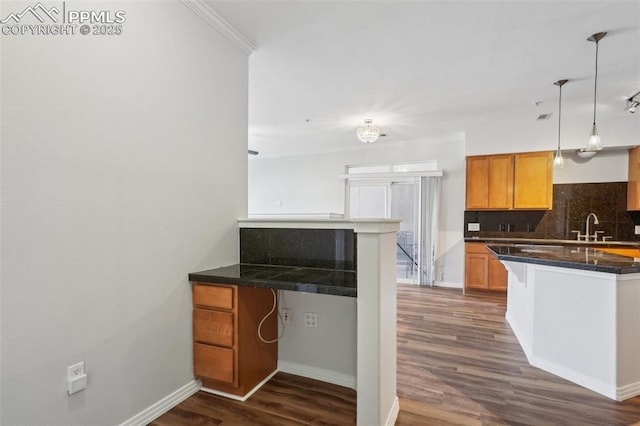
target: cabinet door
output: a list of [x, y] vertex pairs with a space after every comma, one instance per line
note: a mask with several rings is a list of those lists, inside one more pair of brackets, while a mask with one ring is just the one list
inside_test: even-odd
[[488, 254], [472, 253], [466, 253], [465, 272], [465, 285], [467, 288], [488, 289]]
[[488, 158], [488, 208], [493, 209], [497, 209], [508, 210], [513, 208], [513, 187], [514, 177], [513, 173], [514, 155], [495, 155]]
[[627, 210], [640, 210], [640, 197], [639, 195], [640, 185], [638, 185], [639, 167], [639, 148], [633, 148], [629, 150], [628, 177], [627, 202]]
[[234, 350], [232, 349], [196, 343], [194, 343], [194, 374], [196, 377], [205, 378], [235, 385], [237, 384], [234, 354]]
[[468, 210], [479, 209], [484, 209], [488, 208], [489, 174], [488, 175], [489, 165], [488, 156], [482, 156], [480, 157], [468, 157], [466, 171], [466, 207]]
[[515, 154], [514, 209], [551, 209], [553, 196], [553, 179], [552, 170], [553, 152], [535, 152], [529, 153]]
[[504, 266], [498, 259], [495, 255], [490, 255], [489, 262], [488, 284], [488, 288], [493, 290], [507, 291], [508, 273]]

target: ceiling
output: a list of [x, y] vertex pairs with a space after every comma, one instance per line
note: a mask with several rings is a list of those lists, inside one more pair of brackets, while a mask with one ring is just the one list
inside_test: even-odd
[[541, 136], [549, 140], [547, 148], [554, 149], [557, 139], [558, 88], [552, 82], [561, 79], [571, 80], [563, 88], [563, 123], [570, 135], [575, 127], [581, 143], [586, 141], [592, 120], [595, 44], [585, 40], [592, 34], [604, 30], [609, 34], [599, 43], [598, 120], [601, 135], [608, 123], [631, 126], [638, 137], [640, 118], [624, 111], [625, 99], [640, 89], [640, 1], [268, 1], [226, 1], [206, 0], [207, 4], [257, 47], [249, 58], [249, 148], [260, 152], [260, 156], [305, 154], [361, 148], [354, 129], [369, 117], [389, 135], [375, 143], [458, 141], [469, 143], [486, 128], [509, 128], [515, 131], [536, 132], [535, 119], [541, 113], [553, 113]]

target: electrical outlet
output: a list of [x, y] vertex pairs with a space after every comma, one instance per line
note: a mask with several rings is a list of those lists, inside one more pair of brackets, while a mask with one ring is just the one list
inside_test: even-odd
[[67, 374], [68, 394], [71, 395], [84, 389], [87, 387], [87, 375], [84, 368], [84, 361], [67, 367]]
[[307, 312], [304, 313], [305, 325], [306, 327], [317, 328], [318, 321], [317, 318], [317, 313]]
[[507, 224], [507, 231], [510, 232], [514, 232], [514, 225], [512, 224]]
[[528, 224], [527, 227], [527, 231], [529, 232], [533, 232], [534, 230], [534, 225], [530, 224]]
[[635, 225], [635, 233], [636, 235], [640, 235], [640, 225]]
[[470, 232], [475, 232], [480, 231], [480, 223], [468, 223], [467, 225], [469, 233]]
[[502, 232], [506, 231], [506, 225], [504, 224], [499, 224], [499, 231]]
[[67, 367], [67, 370], [68, 380], [72, 380], [79, 377], [84, 374], [84, 362], [81, 362]]
[[283, 324], [291, 324], [291, 316], [292, 314], [291, 309], [286, 308], [282, 308], [284, 309], [281, 309], [281, 315]]

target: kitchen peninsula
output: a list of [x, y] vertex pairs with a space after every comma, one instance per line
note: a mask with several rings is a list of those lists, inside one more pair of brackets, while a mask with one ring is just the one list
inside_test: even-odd
[[507, 310], [506, 317], [531, 365], [557, 375], [615, 400], [622, 401], [640, 394], [640, 259], [610, 253], [606, 247], [525, 245], [513, 246], [488, 246], [508, 270]]
[[[396, 233], [399, 226], [399, 220], [379, 219], [371, 220], [317, 219], [288, 219], [247, 219], [239, 221], [241, 240], [240, 264], [190, 274], [189, 279], [196, 285], [230, 285], [238, 288], [277, 289], [357, 298], [357, 333], [352, 337], [357, 343], [357, 425], [394, 425], [399, 409], [396, 387], [396, 295], [395, 262]], [[327, 232], [333, 235], [336, 247], [329, 247], [334, 258], [326, 255], [316, 256], [328, 243], [324, 239]], [[265, 250], [271, 243], [275, 235], [282, 239], [283, 244], [272, 250]], [[247, 245], [248, 235], [254, 240]]]

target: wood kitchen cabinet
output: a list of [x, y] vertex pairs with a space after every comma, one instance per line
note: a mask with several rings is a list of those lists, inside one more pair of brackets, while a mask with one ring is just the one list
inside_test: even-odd
[[[231, 285], [193, 283], [193, 334], [194, 356], [194, 375], [202, 380], [203, 387], [213, 390], [243, 397], [276, 370], [278, 348], [277, 343], [268, 344], [261, 341], [257, 334], [258, 324], [273, 307], [273, 295], [270, 289]], [[267, 341], [277, 337], [277, 325], [276, 316], [272, 314], [265, 320], [261, 329], [262, 335]]]
[[640, 186], [638, 183], [638, 176], [640, 176], [639, 170], [640, 166], [640, 147], [639, 147], [629, 149], [628, 177], [627, 196], [627, 210], [633, 211], [640, 210]]
[[513, 155], [495, 155], [491, 156], [481, 156], [467, 157], [467, 210], [484, 209], [510, 210], [513, 205], [513, 178], [514, 180], [513, 167], [514, 164]]
[[480, 290], [490, 290], [498, 292], [506, 292], [508, 277], [506, 269], [494, 254], [488, 250], [485, 243], [465, 243], [465, 292], [467, 289]]
[[536, 152], [515, 154], [514, 159], [515, 163], [514, 168], [514, 196], [513, 209], [551, 209], [553, 198], [553, 152], [547, 151], [545, 152]]
[[472, 156], [467, 157], [466, 184], [466, 210], [472, 210], [552, 209], [553, 181], [553, 170], [552, 166], [553, 152], [538, 152], [495, 155]]

